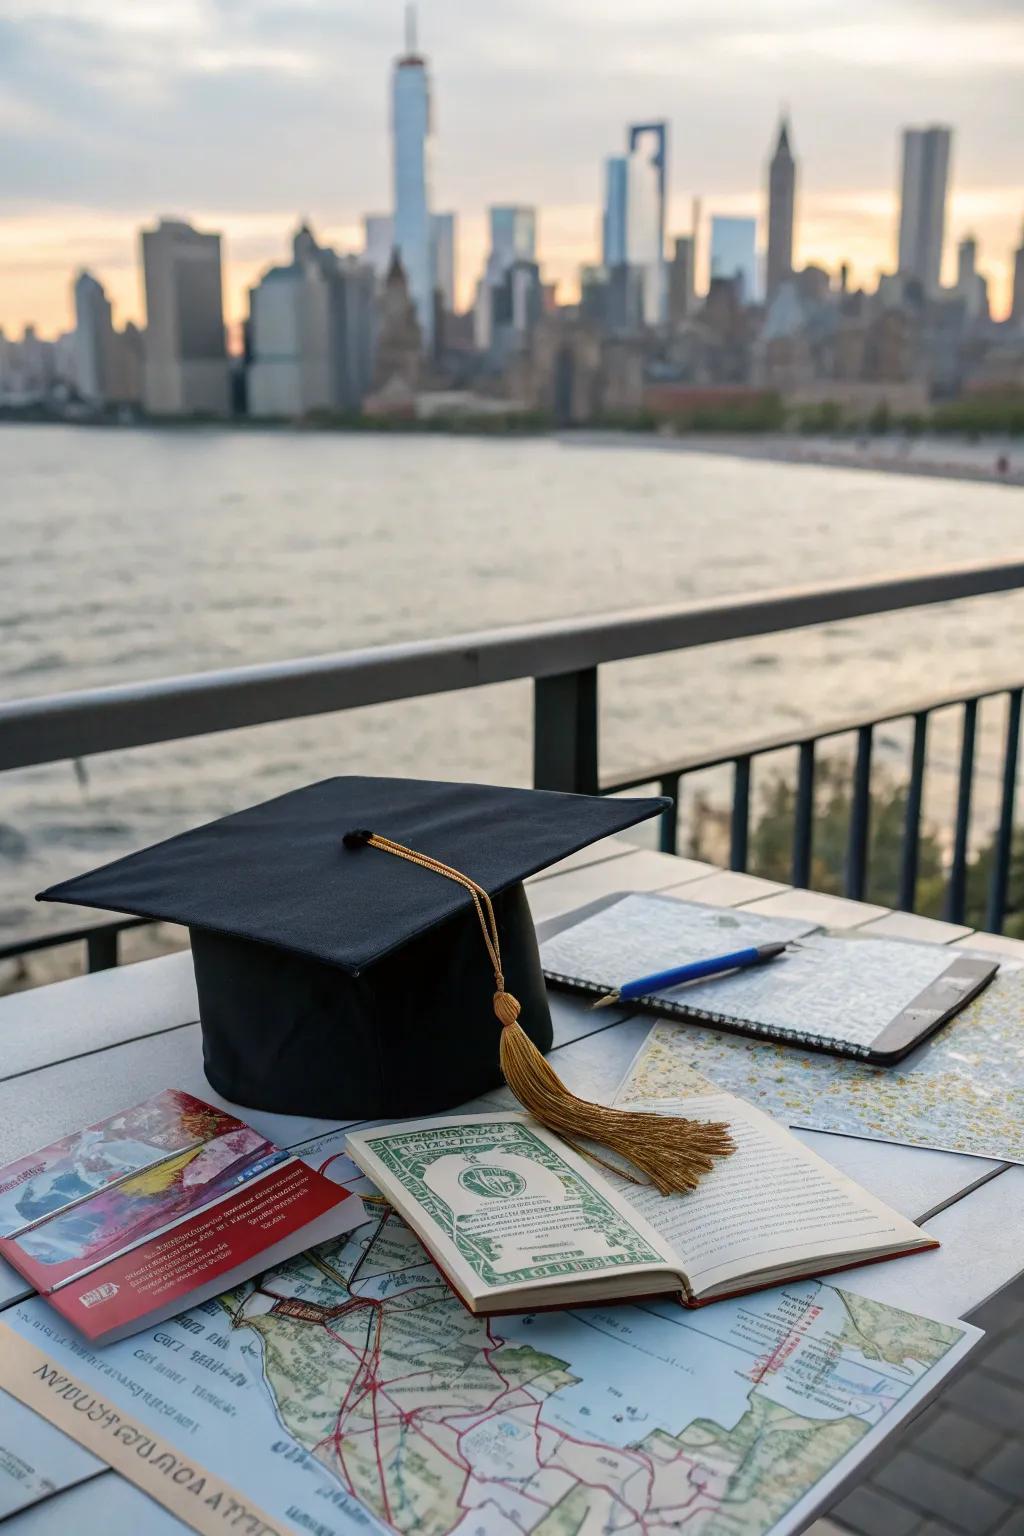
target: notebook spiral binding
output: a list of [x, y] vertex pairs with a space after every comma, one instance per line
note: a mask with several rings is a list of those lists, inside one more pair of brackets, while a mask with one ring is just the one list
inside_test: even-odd
[[[872, 1053], [870, 1048], [812, 1032], [735, 1020], [729, 1016], [706, 1010], [688, 1007], [652, 996], [632, 999], [627, 1006], [641, 1008], [692, 1022], [707, 1023], [734, 1033], [784, 1044], [802, 1046], [860, 1060], [870, 1060]], [[544, 969], [546, 981], [569, 990], [600, 996], [607, 995], [610, 987]]]

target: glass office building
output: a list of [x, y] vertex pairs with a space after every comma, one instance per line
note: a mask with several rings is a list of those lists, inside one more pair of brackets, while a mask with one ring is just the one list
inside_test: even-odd
[[602, 234], [602, 262], [605, 268], [612, 269], [627, 262], [627, 207], [628, 161], [625, 156], [607, 157], [605, 164], [605, 189]]
[[392, 115], [394, 198], [394, 245], [400, 255], [426, 350], [432, 345], [434, 317], [434, 287], [430, 211], [431, 112], [429, 76], [426, 61], [416, 50], [414, 19], [411, 5], [407, 13], [406, 52], [395, 61], [392, 83]]
[[536, 260], [536, 212], [533, 207], [521, 205], [491, 206], [489, 212], [490, 234], [490, 252], [496, 277], [501, 275], [514, 263], [519, 261], [532, 262]]
[[710, 275], [712, 279], [727, 279], [737, 281], [742, 302], [748, 304], [757, 302], [760, 296], [756, 245], [757, 223], [753, 217], [712, 216], [711, 224]]

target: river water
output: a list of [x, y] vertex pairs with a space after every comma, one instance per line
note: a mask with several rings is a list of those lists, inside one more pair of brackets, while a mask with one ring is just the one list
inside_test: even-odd
[[[156, 431], [6, 426], [0, 430], [0, 696], [11, 698], [516, 623], [917, 568], [1024, 551], [1024, 494], [1005, 487], [681, 452], [654, 442], [507, 440], [181, 429]], [[68, 912], [31, 902], [41, 885], [230, 810], [333, 773], [375, 772], [527, 783], [531, 757], [530, 687], [521, 683], [95, 757], [78, 773], [67, 763], [7, 774], [0, 782], [0, 929], [15, 932], [68, 922]], [[602, 765], [625, 771], [796, 723], [817, 723], [928, 694], [1023, 676], [1024, 597], [1015, 594], [607, 667], [602, 671]], [[956, 738], [936, 733], [936, 817], [943, 817]], [[993, 802], [993, 769], [982, 756], [979, 781], [979, 826]], [[905, 737], [884, 733], [879, 758], [899, 764]], [[985, 715], [985, 746], [997, 738], [998, 709]]]

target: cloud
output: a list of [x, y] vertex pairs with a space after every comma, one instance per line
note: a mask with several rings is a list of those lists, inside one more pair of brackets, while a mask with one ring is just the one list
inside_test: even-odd
[[[492, 7], [475, 0], [421, 0], [421, 42], [431, 61], [436, 124], [435, 201], [463, 215], [469, 260], [479, 262], [483, 210], [489, 202], [530, 201], [540, 206], [545, 255], [561, 278], [594, 249], [602, 158], [620, 147], [626, 122], [661, 117], [669, 120], [671, 228], [686, 229], [690, 195], [703, 192], [708, 205], [761, 201], [767, 152], [781, 99], [791, 107], [805, 209], [868, 193], [890, 202], [896, 184], [899, 128], [908, 121], [947, 121], [955, 124], [954, 179], [959, 194], [981, 187], [1008, 200], [1003, 218], [1017, 221], [1018, 148], [1024, 128], [1024, 94], [1018, 90], [1024, 36], [1018, 0], [863, 0], [844, 25], [818, 0], [780, 0], [767, 12], [762, 0], [734, 0], [717, 8], [692, 0], [524, 0]], [[134, 251], [130, 221], [167, 211], [215, 213], [233, 231], [247, 219], [280, 222], [276, 245], [267, 229], [267, 260], [282, 250], [294, 212], [306, 212], [323, 227], [346, 229], [389, 202], [388, 77], [403, 25], [399, 0], [0, 0], [0, 284], [11, 321], [7, 221], [36, 215], [42, 233], [70, 210], [68, 266], [78, 259], [71, 232], [89, 213], [126, 229], [126, 249]], [[882, 217], [876, 223], [877, 266], [889, 256]], [[863, 244], [863, 224], [849, 237]]]

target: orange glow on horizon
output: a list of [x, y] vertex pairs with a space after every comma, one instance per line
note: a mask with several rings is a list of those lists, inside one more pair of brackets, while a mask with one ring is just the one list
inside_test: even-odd
[[[115, 215], [63, 207], [43, 215], [25, 214], [0, 220], [0, 327], [8, 337], [18, 337], [26, 324], [35, 324], [39, 334], [52, 337], [73, 326], [71, 287], [76, 271], [86, 266], [103, 283], [114, 306], [116, 322], [144, 322], [144, 305], [137, 259], [139, 229], [154, 222], [151, 214]], [[817, 264], [836, 274], [843, 260], [849, 264], [851, 285], [874, 288], [879, 272], [893, 270], [897, 199], [892, 191], [867, 190], [847, 193], [802, 192], [798, 199], [796, 253], [797, 265]], [[1024, 187], [956, 189], [949, 196], [943, 278], [948, 284], [955, 276], [957, 242], [969, 232], [978, 239], [978, 269], [987, 276], [993, 317], [1004, 318], [1010, 307], [1013, 252], [1020, 243]], [[248, 311], [248, 289], [268, 265], [289, 259], [290, 237], [298, 221], [290, 212], [239, 215], [199, 209], [187, 215], [198, 228], [222, 232], [224, 243], [224, 304], [227, 326], [236, 328]], [[599, 259], [599, 209], [587, 203], [540, 208], [538, 218], [538, 242], [544, 279], [557, 282], [561, 301], [570, 302], [578, 293], [578, 268]], [[486, 217], [481, 213], [458, 217], [457, 299], [461, 307], [469, 306], [486, 256]], [[713, 213], [764, 216], [759, 196], [707, 197], [698, 247], [698, 284], [706, 282], [708, 230]], [[360, 220], [312, 221], [318, 238], [346, 252], [362, 249]], [[670, 222], [669, 237], [689, 229], [689, 214]], [[675, 206], [688, 208], [688, 201], [677, 197]]]

